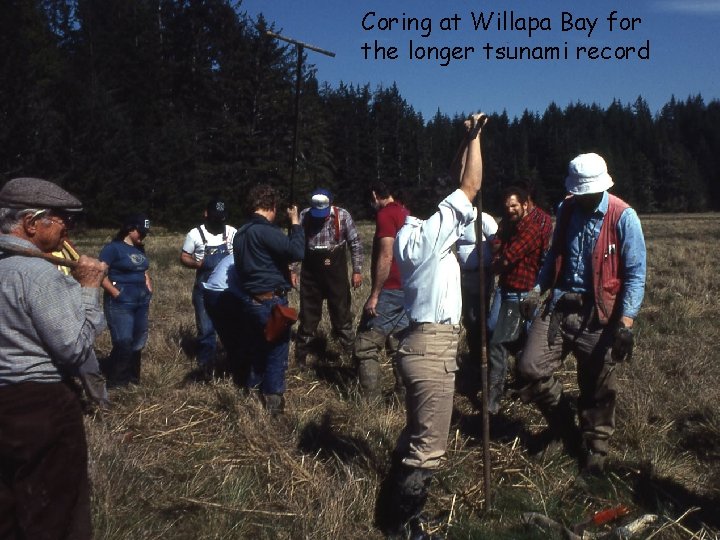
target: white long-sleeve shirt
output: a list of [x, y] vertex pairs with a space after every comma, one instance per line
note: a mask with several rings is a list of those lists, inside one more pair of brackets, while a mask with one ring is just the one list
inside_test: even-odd
[[439, 203], [438, 210], [429, 219], [423, 220], [409, 216], [398, 233], [392, 249], [400, 271], [405, 299], [405, 306], [411, 321], [421, 323], [459, 324], [462, 308], [459, 264], [451, 248], [461, 236], [465, 228], [474, 218], [473, 206], [463, 191], [458, 189]]

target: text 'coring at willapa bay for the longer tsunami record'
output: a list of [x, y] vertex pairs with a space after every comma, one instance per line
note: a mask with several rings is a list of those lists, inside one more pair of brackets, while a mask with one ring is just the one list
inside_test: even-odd
[[[598, 28], [603, 27], [618, 36], [641, 29], [641, 17], [620, 15], [617, 10], [610, 11], [606, 17], [578, 16], [568, 11], [562, 11], [557, 18], [521, 15], [512, 10], [481, 12], [470, 11], [465, 20], [458, 12], [444, 18], [416, 17], [403, 12], [401, 16], [388, 16], [372, 11], [366, 12], [360, 23], [364, 32], [382, 34], [382, 39], [363, 43], [360, 47], [365, 60], [395, 60], [402, 59], [435, 61], [445, 67], [455, 60], [466, 60], [476, 55], [485, 60], [650, 60], [650, 39], [638, 44], [595, 45], [590, 44], [569, 46], [566, 40], [562, 44], [526, 45], [493, 44], [489, 41], [483, 44], [447, 45], [426, 45], [422, 41], [440, 32], [445, 36], [453, 32], [458, 32], [468, 27], [477, 33], [500, 34], [507, 40], [508, 34], [531, 40], [558, 30], [565, 35], [571, 33], [591, 41]], [[402, 57], [399, 45], [388, 42], [387, 37], [396, 37], [401, 33], [417, 33], [420, 38], [410, 38]]]

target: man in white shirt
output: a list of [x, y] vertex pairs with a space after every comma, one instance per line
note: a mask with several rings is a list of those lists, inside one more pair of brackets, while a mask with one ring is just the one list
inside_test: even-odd
[[390, 498], [388, 506], [379, 501], [378, 506], [388, 515], [378, 515], [378, 524], [389, 534], [401, 535], [410, 531], [413, 538], [424, 538], [419, 517], [427, 498], [427, 491], [433, 473], [440, 465], [446, 449], [453, 404], [457, 352], [462, 305], [459, 263], [451, 249], [474, 218], [473, 203], [482, 183], [482, 161], [480, 143], [480, 129], [488, 117], [477, 113], [466, 122], [468, 133], [455, 164], [455, 176], [460, 182], [459, 188], [439, 203], [437, 211], [425, 221], [409, 216], [394, 242], [394, 256], [399, 266], [410, 324], [408, 330], [403, 333], [395, 362], [406, 389], [407, 422], [394, 452], [394, 461], [384, 489]]
[[184, 241], [180, 257], [180, 261], [185, 267], [197, 270], [192, 295], [192, 301], [194, 306], [197, 331], [197, 360], [201, 378], [208, 381], [211, 377], [215, 367], [216, 347], [216, 334], [215, 329], [205, 307], [202, 283], [208, 279], [214, 269], [225, 256], [232, 253], [234, 236], [236, 232], [235, 228], [226, 224], [227, 213], [224, 201], [213, 199], [209, 203], [204, 214], [204, 223], [189, 231]]

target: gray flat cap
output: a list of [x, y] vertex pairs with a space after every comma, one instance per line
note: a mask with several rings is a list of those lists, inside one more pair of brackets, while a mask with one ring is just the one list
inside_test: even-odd
[[81, 201], [54, 183], [36, 178], [15, 178], [7, 182], [0, 191], [0, 207], [11, 208], [48, 208], [69, 211], [82, 211]]

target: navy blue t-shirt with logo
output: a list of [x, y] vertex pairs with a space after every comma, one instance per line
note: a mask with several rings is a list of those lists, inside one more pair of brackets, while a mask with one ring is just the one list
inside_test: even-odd
[[145, 254], [136, 247], [119, 240], [115, 240], [104, 246], [100, 252], [99, 259], [107, 264], [109, 268], [108, 277], [113, 283], [128, 284], [145, 284], [145, 273], [149, 267], [149, 262]]

